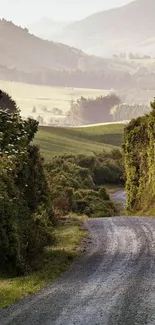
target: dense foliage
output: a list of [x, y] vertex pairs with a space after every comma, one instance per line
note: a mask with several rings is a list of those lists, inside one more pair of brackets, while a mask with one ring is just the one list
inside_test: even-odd
[[86, 214], [91, 217], [98, 217], [111, 216], [116, 213], [115, 208], [108, 196], [104, 187], [107, 184], [124, 184], [123, 175], [123, 169], [122, 156], [119, 150], [114, 150], [110, 153], [104, 152], [92, 156], [78, 155], [79, 156], [67, 155], [53, 158], [52, 162], [46, 165], [47, 176], [51, 192], [54, 208], [60, 215], [72, 211], [81, 214]]
[[127, 181], [126, 183], [127, 197], [127, 209], [129, 212], [142, 211], [146, 214], [153, 205], [154, 207], [155, 195], [154, 177], [155, 171], [155, 150], [154, 146], [155, 140], [155, 101], [151, 103], [152, 111], [147, 115], [138, 118], [131, 121], [125, 130], [124, 139], [124, 152], [126, 177]]
[[66, 214], [70, 212], [74, 212], [78, 214], [86, 214], [90, 217], [108, 217], [116, 214], [116, 209], [104, 187], [107, 184], [123, 184], [123, 172], [122, 155], [119, 150], [114, 150], [110, 153], [105, 152], [97, 153], [93, 156], [78, 155], [80, 156], [67, 155], [56, 157], [49, 164], [45, 165], [44, 164], [37, 146], [31, 145], [38, 128], [38, 122], [32, 119], [22, 120], [18, 109], [15, 102], [6, 94], [1, 92], [3, 100], [0, 104], [0, 214], [0, 250], [1, 272], [16, 275], [23, 274], [35, 269], [39, 268], [42, 261], [42, 255], [45, 247], [53, 242], [52, 231], [58, 217]]
[[0, 107], [2, 110], [6, 110], [7, 108], [7, 111], [11, 112], [9, 113], [14, 113], [18, 111], [18, 109], [15, 101], [5, 92], [1, 90], [0, 91]]
[[49, 191], [43, 168], [43, 162], [40, 156], [39, 149], [35, 146], [31, 146], [30, 143], [32, 141], [37, 130], [38, 125], [36, 121], [32, 120], [23, 121], [20, 116], [18, 110], [11, 113], [5, 109], [8, 107], [6, 101], [6, 107], [3, 106], [0, 111], [0, 250], [1, 272], [10, 272], [14, 274], [19, 274], [27, 272], [32, 268], [37, 268], [44, 248], [52, 239], [50, 230], [55, 220], [51, 205]]

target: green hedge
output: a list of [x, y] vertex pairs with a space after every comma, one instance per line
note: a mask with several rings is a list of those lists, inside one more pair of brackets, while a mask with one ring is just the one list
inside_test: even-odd
[[124, 137], [124, 146], [123, 144], [126, 178], [127, 202], [127, 209], [129, 213], [134, 213], [141, 210], [146, 213], [155, 202], [155, 187], [154, 183], [155, 167], [155, 108], [155, 101], [151, 103], [152, 110], [149, 114], [131, 121], [125, 130]]
[[46, 245], [52, 242], [51, 230], [55, 221], [55, 217], [52, 208], [50, 193], [46, 179], [43, 166], [43, 162], [38, 148], [29, 144], [33, 139], [38, 127], [38, 123], [30, 119], [24, 122], [20, 116], [18, 110], [11, 112], [3, 107], [0, 111], [0, 250], [1, 272], [4, 273], [8, 272], [14, 275], [24, 274], [30, 270], [38, 268], [42, 253]]

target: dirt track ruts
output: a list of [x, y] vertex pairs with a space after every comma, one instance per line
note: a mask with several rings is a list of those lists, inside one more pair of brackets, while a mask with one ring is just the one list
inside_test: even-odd
[[57, 281], [37, 294], [25, 299], [19, 303], [12, 306], [5, 310], [0, 310], [0, 324], [3, 325], [105, 325], [155, 325], [155, 219], [151, 218], [121, 217], [106, 219], [90, 219], [86, 222], [86, 226], [90, 231], [92, 242], [89, 246], [86, 253], [73, 263], [72, 267]]

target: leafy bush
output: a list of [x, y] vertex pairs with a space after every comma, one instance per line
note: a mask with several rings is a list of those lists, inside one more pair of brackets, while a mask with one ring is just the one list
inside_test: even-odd
[[52, 162], [45, 166], [48, 183], [51, 190], [51, 196], [53, 200], [53, 205], [57, 212], [57, 213], [61, 215], [70, 211], [80, 214], [86, 214], [91, 217], [95, 215], [110, 216], [114, 215], [116, 212], [104, 187], [105, 184], [123, 184], [124, 180], [123, 175], [124, 173], [122, 155], [119, 150], [115, 150], [110, 153], [105, 152], [101, 153], [96, 153], [93, 157], [89, 157], [82, 155], [75, 156], [71, 155], [66, 155], [53, 158]]
[[16, 275], [28, 272], [31, 268], [36, 269], [39, 265], [39, 260], [43, 251], [45, 246], [52, 241], [51, 230], [55, 220], [51, 202], [50, 193], [47, 183], [43, 167], [43, 162], [37, 147], [29, 145], [33, 139], [38, 127], [38, 123], [31, 119], [23, 121], [20, 116], [18, 110], [12, 111], [8, 111], [3, 103], [3, 108], [0, 107], [0, 250], [1, 272], [10, 272]]
[[147, 115], [138, 118], [131, 121], [125, 130], [124, 137], [124, 142], [123, 146], [124, 152], [125, 169], [126, 177], [127, 205], [127, 209], [129, 213], [134, 213], [138, 211], [142, 211], [144, 215], [154, 204], [155, 196], [154, 176], [155, 170], [155, 152], [154, 148], [155, 138], [155, 131], [154, 127], [155, 123], [155, 101], [151, 103], [152, 111]]
[[[111, 216], [116, 214], [116, 210], [107, 193], [106, 194], [106, 190], [102, 187], [103, 188], [99, 190], [101, 191], [87, 190], [79, 190], [75, 192], [76, 211], [74, 212], [81, 214], [85, 214], [89, 216], [90, 217], [111, 217]], [[104, 196], [103, 194], [104, 191]]]

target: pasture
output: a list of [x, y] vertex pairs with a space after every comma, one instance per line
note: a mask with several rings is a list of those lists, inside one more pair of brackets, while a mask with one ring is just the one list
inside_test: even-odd
[[122, 138], [123, 134], [124, 126], [123, 124], [109, 124], [111, 125], [106, 125], [83, 128], [69, 128], [47, 127], [40, 127], [35, 139], [34, 143], [40, 147], [42, 155], [43, 155], [46, 161], [50, 161], [53, 156], [64, 154], [82, 154], [91, 155], [98, 151], [107, 150], [105, 151], [110, 151], [113, 149], [120, 148], [122, 143]]

